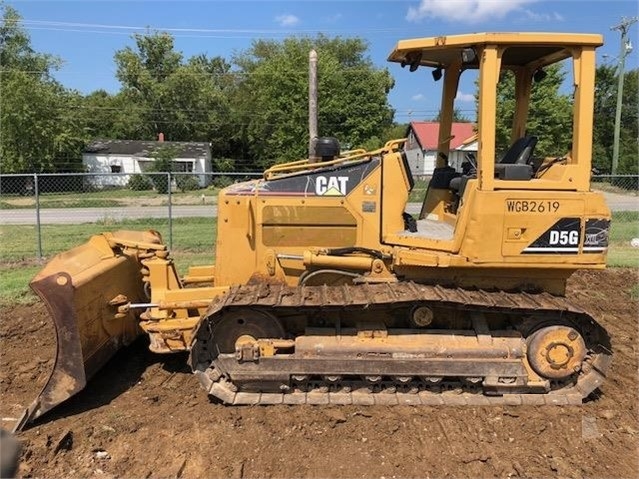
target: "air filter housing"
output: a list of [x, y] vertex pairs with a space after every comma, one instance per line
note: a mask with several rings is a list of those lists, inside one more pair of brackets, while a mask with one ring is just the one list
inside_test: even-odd
[[339, 156], [341, 150], [339, 142], [336, 138], [332, 137], [320, 137], [316, 139], [315, 149], [315, 153], [317, 157], [321, 158], [321, 161], [331, 161], [335, 159]]

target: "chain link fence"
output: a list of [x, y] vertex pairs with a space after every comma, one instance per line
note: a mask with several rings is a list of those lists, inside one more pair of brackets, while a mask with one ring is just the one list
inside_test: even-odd
[[236, 182], [262, 177], [262, 173], [157, 173], [129, 174], [121, 173], [0, 175], [0, 262], [17, 262], [47, 258], [84, 242], [90, 235], [123, 229], [152, 229], [159, 232], [168, 246], [172, 249], [212, 253], [213, 249], [217, 211], [217, 194], [220, 188]]
[[[219, 189], [235, 182], [258, 178], [263, 173], [223, 173], [65, 174], [0, 175], [0, 263], [13, 263], [46, 258], [84, 242], [91, 234], [122, 229], [154, 229], [161, 233], [165, 242], [185, 266], [214, 254], [217, 208], [217, 194]], [[593, 177], [592, 188], [603, 192], [613, 213], [612, 245], [619, 244], [621, 256], [627, 252], [639, 255], [639, 248], [631, 246], [632, 240], [639, 237], [639, 175], [601, 175]], [[429, 178], [425, 177], [417, 180], [409, 200], [417, 212], [426, 191]]]

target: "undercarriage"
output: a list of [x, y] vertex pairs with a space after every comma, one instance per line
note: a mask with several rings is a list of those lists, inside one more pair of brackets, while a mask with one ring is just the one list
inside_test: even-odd
[[406, 404], [410, 405], [579, 404], [603, 382], [611, 357], [608, 335], [590, 316], [564, 298], [541, 293], [468, 290], [403, 282], [402, 283], [291, 287], [266, 284], [236, 287], [211, 305], [197, 331], [190, 359], [192, 368], [210, 395], [227, 404]]

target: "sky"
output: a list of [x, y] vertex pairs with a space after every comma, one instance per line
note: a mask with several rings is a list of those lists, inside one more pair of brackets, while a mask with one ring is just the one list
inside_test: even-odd
[[[420, 69], [414, 73], [386, 61], [396, 42], [403, 39], [478, 32], [514, 31], [596, 33], [603, 35], [605, 45], [597, 50], [597, 63], [617, 64], [621, 45], [620, 31], [610, 29], [619, 24], [624, 16], [629, 18], [639, 15], [639, 2], [632, 0], [312, 0], [279, 1], [269, 0], [132, 1], [86, 0], [65, 1], [53, 0], [4, 1], [19, 11], [36, 51], [54, 54], [63, 59], [63, 66], [54, 76], [65, 86], [86, 93], [100, 89], [115, 93], [121, 88], [115, 76], [114, 52], [134, 43], [130, 35], [151, 30], [168, 31], [174, 36], [176, 49], [183, 52], [185, 58], [202, 53], [211, 57], [220, 55], [230, 61], [232, 54], [248, 49], [255, 39], [281, 39], [291, 36], [314, 36], [319, 33], [334, 37], [358, 37], [367, 40], [369, 57], [376, 66], [389, 69], [395, 80], [395, 86], [388, 96], [398, 123], [434, 118], [439, 109], [440, 83], [434, 84], [429, 69]], [[455, 107], [470, 118], [474, 118], [474, 77], [462, 77]], [[626, 69], [639, 67], [639, 22], [629, 27], [629, 38], [635, 48], [626, 58]], [[321, 116], [321, 96], [318, 100]]]

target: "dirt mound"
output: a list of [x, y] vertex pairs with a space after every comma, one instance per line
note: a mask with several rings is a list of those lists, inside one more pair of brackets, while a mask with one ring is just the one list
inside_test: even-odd
[[[118, 353], [81, 393], [46, 416], [44, 421], [17, 436], [23, 444], [20, 477], [430, 477], [638, 477], [639, 469], [636, 452], [639, 445], [638, 378], [638, 302], [630, 297], [637, 294], [637, 271], [614, 269], [601, 272], [580, 272], [569, 283], [569, 298], [586, 308], [611, 333], [614, 358], [611, 374], [597, 397], [580, 407], [367, 407], [285, 406], [227, 407], [210, 403], [187, 367], [184, 356], [157, 356], [147, 351], [144, 339]], [[40, 303], [29, 307], [18, 306], [0, 311], [0, 382], [2, 427], [9, 428], [42, 387], [52, 365], [55, 341], [44, 307]]]

